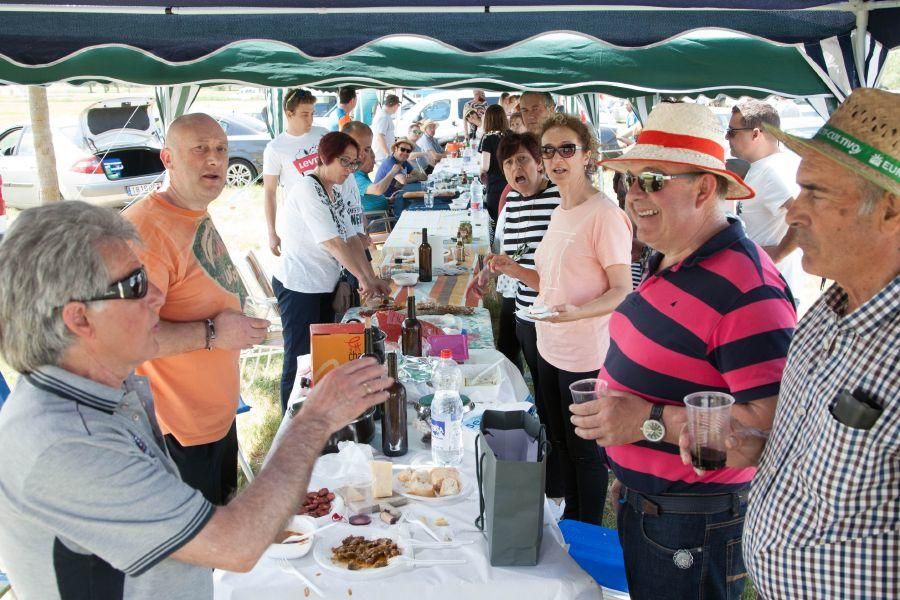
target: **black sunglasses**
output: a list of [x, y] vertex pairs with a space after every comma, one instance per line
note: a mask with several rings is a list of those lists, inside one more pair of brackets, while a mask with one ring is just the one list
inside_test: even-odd
[[404, 147], [398, 147], [397, 150], [402, 153], [410, 153], [412, 152], [412, 148]]
[[682, 178], [690, 178], [698, 176], [702, 174], [697, 172], [680, 174], [668, 175], [652, 172], [643, 172], [636, 175], [629, 172], [624, 173], [624, 179], [627, 189], [631, 188], [633, 184], [637, 181], [641, 189], [648, 193], [658, 192], [662, 190], [666, 181]]
[[541, 156], [545, 159], [552, 159], [557, 152], [563, 158], [571, 158], [577, 150], [586, 150], [589, 148], [570, 143], [566, 144], [563, 144], [558, 147], [551, 145], [543, 145], [541, 148]]
[[753, 127], [733, 128], [730, 127], [726, 129], [725, 137], [728, 138], [732, 137], [739, 131], [752, 130], [757, 128]]
[[90, 302], [117, 299], [140, 299], [146, 296], [149, 286], [149, 280], [144, 266], [142, 266], [120, 279], [110, 284], [107, 290], [101, 295], [86, 299], [75, 300], [79, 302]]

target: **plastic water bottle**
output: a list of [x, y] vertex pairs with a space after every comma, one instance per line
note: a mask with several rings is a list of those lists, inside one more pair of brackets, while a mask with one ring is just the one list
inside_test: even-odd
[[434, 373], [432, 381], [435, 391], [431, 407], [432, 451], [432, 461], [437, 466], [456, 466], [462, 462], [464, 452], [462, 434], [463, 405], [459, 392], [463, 382], [462, 372], [453, 359], [451, 350], [442, 350], [439, 363]]
[[470, 204], [472, 216], [480, 215], [483, 207], [483, 187], [479, 178], [474, 176], [470, 188]]
[[434, 204], [433, 193], [433, 189], [430, 188], [426, 188], [424, 198], [424, 204], [425, 208], [433, 208]]

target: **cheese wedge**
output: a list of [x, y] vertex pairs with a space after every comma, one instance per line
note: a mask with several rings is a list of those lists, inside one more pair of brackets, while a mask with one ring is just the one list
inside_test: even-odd
[[392, 474], [392, 463], [388, 461], [369, 461], [373, 479], [372, 489], [374, 498], [383, 498], [392, 496], [393, 489]]

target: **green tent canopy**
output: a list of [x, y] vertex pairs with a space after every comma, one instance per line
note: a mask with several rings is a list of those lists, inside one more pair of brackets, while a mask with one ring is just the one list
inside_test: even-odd
[[567, 96], [597, 91], [623, 97], [634, 97], [656, 93], [676, 95], [746, 95], [762, 97], [774, 94], [791, 97], [832, 95], [818, 71], [796, 46], [768, 42], [754, 37], [716, 31], [694, 32], [647, 47], [622, 49], [579, 34], [548, 33], [493, 52], [467, 53], [433, 40], [409, 36], [391, 36], [336, 57], [314, 59], [283, 43], [263, 40], [236, 42], [202, 58], [186, 62], [167, 62], [141, 50], [115, 45], [90, 47], [57, 62], [39, 66], [24, 66], [0, 55], [0, 83], [43, 84], [54, 82], [116, 81], [155, 86], [236, 83], [273, 87], [301, 85], [330, 90], [345, 85], [373, 88], [442, 88], [483, 87], [491, 89], [549, 91]]

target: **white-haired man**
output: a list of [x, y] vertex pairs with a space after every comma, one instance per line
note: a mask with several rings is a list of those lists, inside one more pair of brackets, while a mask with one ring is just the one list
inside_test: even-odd
[[160, 352], [160, 310], [164, 300], [135, 251], [140, 243], [136, 229], [113, 211], [79, 202], [63, 202], [23, 211], [0, 246], [0, 354], [22, 377], [0, 414], [0, 553], [17, 597], [24, 599], [63, 600], [68, 598], [204, 600], [213, 599], [212, 567], [243, 572], [251, 569], [305, 497], [312, 467], [329, 435], [370, 406], [387, 398], [384, 388], [391, 382], [374, 360], [355, 361], [336, 370], [316, 385], [256, 480], [226, 506], [216, 507], [182, 480], [154, 416], [154, 399], [147, 380], [133, 374], [135, 367]]
[[804, 316], [792, 341], [774, 425], [769, 436], [737, 429], [728, 455], [754, 465], [765, 447], [753, 485], [743, 543], [749, 574], [765, 598], [828, 598], [884, 600], [900, 598], [900, 537], [897, 532], [900, 506], [900, 280], [900, 95], [873, 89], [855, 90], [811, 140], [793, 137], [775, 129], [768, 129], [802, 157], [796, 177], [801, 190], [786, 216], [803, 252], [803, 269], [835, 282]]
[[790, 294], [770, 258], [746, 236], [741, 224], [724, 216], [721, 199], [753, 199], [753, 191], [735, 174], [726, 169], [721, 124], [709, 109], [698, 104], [663, 104], [652, 110], [635, 145], [621, 157], [604, 161], [602, 165], [624, 173], [627, 186], [626, 209], [636, 225], [639, 239], [654, 248], [644, 280], [618, 307], [610, 319], [610, 346], [599, 376], [608, 383], [610, 392], [597, 400], [571, 406], [577, 434], [603, 446], [617, 480], [610, 497], [618, 499], [618, 527], [631, 597], [636, 600], [666, 598], [739, 598], [747, 577], [739, 548], [753, 468], [728, 465], [701, 478], [678, 457], [679, 434], [686, 419], [685, 395], [710, 390], [729, 394], [736, 400], [732, 413], [748, 426], [764, 429], [771, 426], [783, 366], [796, 317]]

